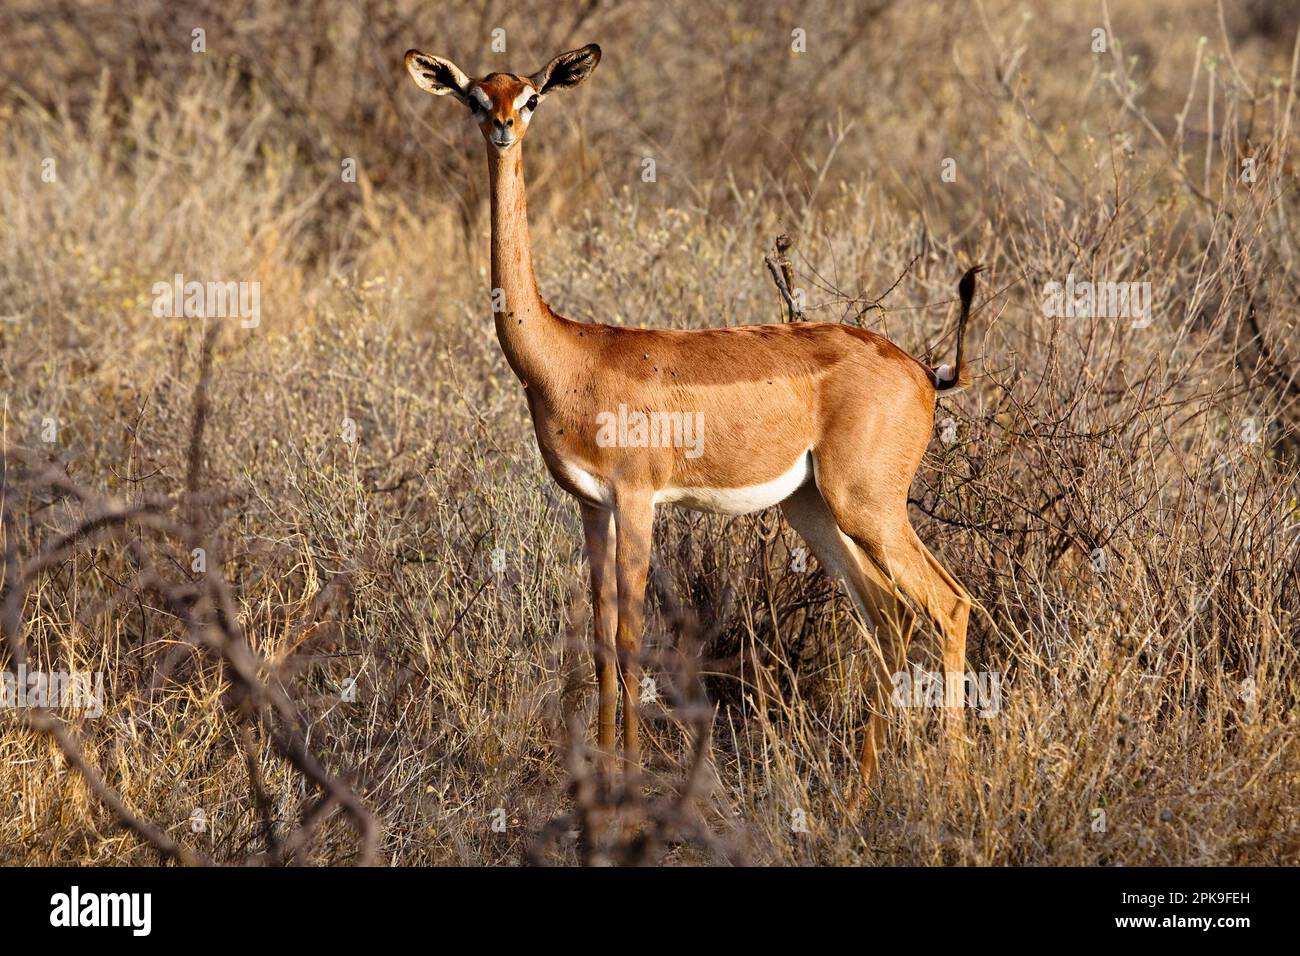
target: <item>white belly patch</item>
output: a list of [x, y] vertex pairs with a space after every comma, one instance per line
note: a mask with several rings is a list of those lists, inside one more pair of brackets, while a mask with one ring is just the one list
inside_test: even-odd
[[780, 503], [807, 481], [811, 474], [810, 455], [806, 452], [801, 454], [792, 467], [779, 476], [761, 484], [732, 488], [699, 487], [695, 488], [666, 488], [655, 493], [654, 504], [666, 503], [676, 504], [698, 511], [735, 515], [741, 515], [764, 509]]
[[[801, 454], [791, 468], [771, 480], [759, 484], [732, 488], [704, 487], [661, 489], [654, 494], [653, 505], [674, 504], [701, 512], [741, 515], [765, 509], [780, 503], [812, 477], [812, 456], [806, 452]], [[612, 507], [614, 503], [612, 490], [607, 482], [571, 462], [560, 460], [558, 466], [568, 484], [586, 501], [606, 507]]]
[[580, 497], [592, 503], [601, 505], [605, 507], [611, 507], [613, 503], [613, 496], [609, 487], [606, 483], [589, 472], [570, 462], [560, 460], [558, 465], [568, 483], [578, 491]]

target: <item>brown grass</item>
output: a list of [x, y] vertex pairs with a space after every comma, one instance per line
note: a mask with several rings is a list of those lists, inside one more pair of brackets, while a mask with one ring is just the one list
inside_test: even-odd
[[[23, 590], [13, 625], [34, 665], [105, 673], [104, 717], [0, 713], [0, 862], [151, 864], [160, 850], [103, 800], [105, 791], [194, 859], [357, 862], [364, 841], [341, 795], [354, 790], [377, 825], [378, 860], [403, 865], [590, 861], [797, 864], [1293, 864], [1300, 861], [1297, 622], [1297, 146], [1296, 22], [1282, 2], [1237, 4], [1222, 19], [1214, 2], [1014, 2], [814, 3], [801, 13], [712, 2], [436, 5], [318, 1], [307, 13], [256, 2], [236, 21], [219, 5], [8, 4], [0, 17], [7, 48], [0, 118], [0, 370], [7, 587], [65, 534], [114, 505], [157, 515], [75, 543]], [[880, 785], [855, 817], [843, 805], [868, 701], [866, 641], [822, 573], [791, 568], [799, 542], [774, 513], [730, 520], [672, 511], [659, 517], [647, 653], [666, 706], [653, 708], [641, 837], [605, 836], [606, 812], [640, 796], [602, 791], [581, 750], [595, 704], [576, 509], [543, 472], [521, 395], [490, 331], [483, 149], [454, 105], [419, 94], [401, 72], [401, 51], [416, 45], [476, 70], [533, 70], [553, 53], [594, 40], [606, 56], [586, 88], [545, 106], [526, 148], [540, 287], [560, 313], [599, 321], [681, 327], [780, 321], [783, 308], [762, 260], [780, 231], [794, 235], [793, 270], [813, 320], [863, 322], [937, 362], [950, 358], [954, 284], [965, 263], [989, 264], [967, 347], [978, 363], [974, 389], [940, 404], [936, 439], [913, 489], [917, 531], [983, 606], [972, 619], [971, 667], [1002, 675], [1003, 707], [995, 718], [967, 717], [974, 752], [963, 773], [946, 764], [933, 712], [900, 712]], [[262, 283], [261, 326], [218, 320], [203, 436], [187, 488], [204, 322], [151, 316], [151, 286], [174, 275]], [[1041, 288], [1067, 276], [1152, 283], [1152, 323], [1043, 316]], [[48, 733], [47, 715], [103, 780], [97, 794]], [[294, 851], [265, 857], [308, 817], [312, 830]], [[209, 549], [209, 575], [190, 570], [197, 540]], [[1094, 55], [1091, 30], [1110, 27], [1111, 50]], [[790, 53], [792, 28], [808, 30], [808, 53]], [[912, 657], [932, 662], [935, 641], [922, 634]], [[509, 54], [489, 52], [496, 26], [507, 29]], [[195, 26], [206, 28], [207, 54], [189, 52]], [[340, 179], [345, 158], [358, 160], [359, 182]], [[657, 182], [641, 182], [645, 156], [657, 159]], [[1239, 181], [1245, 157], [1257, 159], [1256, 182]]]

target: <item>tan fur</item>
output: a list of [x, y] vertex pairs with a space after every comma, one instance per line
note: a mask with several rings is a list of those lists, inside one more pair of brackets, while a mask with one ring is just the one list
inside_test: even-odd
[[[901, 666], [914, 623], [909, 603], [936, 622], [944, 636], [944, 665], [949, 672], [962, 672], [969, 597], [920, 543], [907, 520], [906, 495], [933, 428], [936, 374], [878, 334], [835, 324], [766, 325], [689, 331], [645, 330], [573, 322], [558, 315], [541, 299], [533, 272], [520, 141], [527, 131], [512, 104], [528, 84], [543, 85], [551, 70], [568, 68], [566, 87], [580, 83], [599, 59], [599, 48], [589, 47], [558, 57], [530, 79], [499, 72], [451, 93], [482, 88], [494, 106], [479, 123], [486, 139], [491, 195], [492, 283], [505, 305], [493, 318], [509, 366], [523, 384], [542, 456], [555, 480], [580, 501], [591, 569], [600, 698], [599, 746], [607, 757], [614, 748], [615, 655], [623, 688], [625, 768], [634, 774], [640, 763], [636, 703], [644, 593], [651, 546], [650, 532], [656, 495], [682, 488], [744, 489], [777, 479], [810, 452], [815, 475], [782, 505], [828, 571], [843, 581], [860, 610], [878, 624], [873, 653], [882, 686], [863, 750], [862, 778], [869, 781], [881, 746], [888, 677]], [[704, 453], [692, 459], [679, 447], [599, 447], [597, 417], [622, 405], [646, 412], [703, 413]], [[510, 147], [493, 145], [492, 132], [511, 120], [519, 137]], [[422, 88], [421, 64], [439, 60], [411, 51], [406, 62]], [[587, 478], [608, 493], [592, 496]], [[960, 713], [951, 724], [960, 738]], [[963, 362], [959, 378], [970, 380]]]

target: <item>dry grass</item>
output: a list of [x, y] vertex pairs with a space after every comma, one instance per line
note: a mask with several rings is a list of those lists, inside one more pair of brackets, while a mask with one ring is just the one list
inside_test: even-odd
[[[0, 123], [0, 357], [9, 578], [111, 500], [160, 515], [78, 543], [32, 579], [16, 612], [28, 654], [48, 669], [103, 671], [107, 713], [67, 721], [87, 759], [128, 808], [195, 857], [237, 863], [286, 840], [323, 791], [275, 739], [296, 733], [338, 786], [351, 785], [377, 823], [379, 860], [399, 864], [625, 861], [790, 864], [1293, 864], [1300, 861], [1297, 622], [1297, 158], [1296, 20], [1281, 2], [1236, 4], [1221, 26], [1214, 2], [1017, 2], [817, 3], [798, 15], [709, 2], [470, 5], [318, 2], [309, 14], [257, 2], [233, 23], [221, 6], [8, 5], [0, 24], [11, 45]], [[971, 666], [1003, 676], [1001, 713], [967, 720], [974, 751], [964, 772], [947, 765], [930, 711], [900, 713], [880, 786], [854, 817], [843, 806], [867, 704], [865, 640], [820, 571], [792, 569], [796, 539], [774, 513], [730, 520], [676, 512], [659, 517], [648, 646], [666, 706], [651, 724], [645, 839], [598, 845], [602, 795], [579, 747], [595, 706], [576, 509], [543, 473], [521, 395], [490, 331], [483, 149], [453, 105], [419, 94], [400, 71], [401, 51], [416, 45], [475, 69], [533, 69], [554, 52], [596, 40], [606, 58], [583, 90], [548, 106], [526, 148], [541, 290], [564, 315], [674, 328], [780, 320], [762, 257], [779, 231], [795, 234], [794, 270], [815, 321], [862, 321], [918, 354], [949, 355], [954, 280], [968, 261], [991, 265], [969, 343], [980, 364], [974, 389], [939, 406], [953, 441], [935, 440], [913, 490], [917, 531], [984, 607], [972, 620]], [[146, 864], [159, 852], [95, 794], [36, 720], [0, 712], [0, 862]], [[193, 490], [186, 490], [204, 324], [151, 316], [151, 286], [176, 274], [262, 283], [262, 324], [220, 320]], [[1067, 276], [1152, 283], [1152, 323], [1043, 316], [1039, 291]], [[336, 865], [360, 858], [353, 818], [327, 807], [297, 858]], [[256, 651], [257, 682], [296, 710], [273, 719], [233, 663], [240, 653], [201, 633], [219, 625]], [[189, 556], [201, 534], [235, 620], [225, 621]], [[60, 492], [38, 465], [47, 463], [93, 497]], [[1094, 55], [1091, 30], [1110, 25], [1111, 51]], [[789, 52], [791, 28], [808, 30], [808, 53]], [[509, 55], [489, 52], [495, 26], [507, 29]], [[190, 53], [192, 27], [206, 27], [208, 53]], [[1256, 182], [1239, 181], [1243, 157], [1257, 159]], [[641, 182], [644, 156], [657, 159], [657, 182]], [[923, 634], [912, 656], [932, 660], [935, 643]], [[359, 182], [340, 179], [345, 158], [358, 159]]]

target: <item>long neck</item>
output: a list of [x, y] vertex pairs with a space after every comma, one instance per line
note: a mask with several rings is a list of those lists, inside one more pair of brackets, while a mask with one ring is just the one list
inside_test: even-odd
[[557, 357], [556, 350], [563, 345], [562, 324], [540, 296], [533, 269], [526, 203], [521, 145], [502, 152], [488, 144], [487, 148], [491, 193], [491, 264], [494, 319], [500, 344], [513, 371], [527, 385], [534, 385], [547, 378], [548, 369]]

